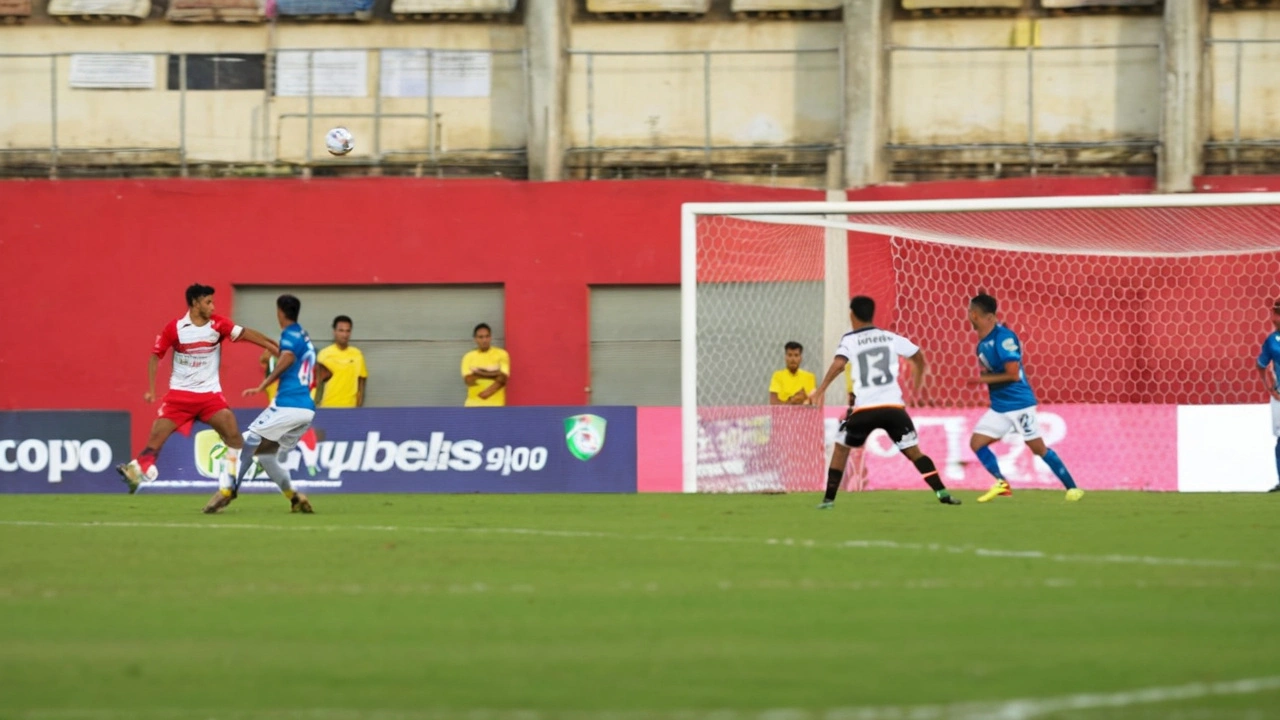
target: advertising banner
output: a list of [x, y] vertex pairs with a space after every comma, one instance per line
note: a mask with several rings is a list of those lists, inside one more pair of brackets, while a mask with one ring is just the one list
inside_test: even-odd
[[[636, 410], [632, 407], [510, 407], [506, 408], [399, 408], [320, 410], [311, 429], [285, 462], [297, 487], [307, 492], [579, 493], [636, 492]], [[224, 446], [214, 430], [202, 426], [189, 437], [173, 435], [160, 456], [158, 480], [144, 485], [142, 492], [212, 491], [216, 486]], [[259, 469], [241, 490], [278, 491], [275, 485]], [[258, 414], [258, 410], [236, 410], [237, 421], [245, 429]]]
[[[1042, 438], [1057, 451], [1081, 489], [1178, 491], [1178, 407], [1171, 405], [1116, 405], [1051, 405], [1039, 407], [1038, 416]], [[973, 428], [986, 409], [908, 408], [918, 432], [921, 450], [933, 459], [948, 487], [964, 489], [984, 489], [994, 482], [968, 445]], [[863, 484], [864, 489], [921, 489], [926, 487], [912, 464], [904, 459], [881, 430], [869, 437], [860, 461], [852, 455], [846, 485]], [[991, 446], [1005, 477], [1017, 488], [1062, 489], [1062, 485], [1046, 464], [1032, 453], [1016, 432]], [[844, 408], [825, 408], [826, 447], [829, 456]]]
[[121, 411], [6, 411], [0, 412], [0, 493], [70, 493], [123, 492], [125, 488], [113, 466], [129, 459], [130, 413]]
[[[1275, 484], [1273, 460], [1265, 437], [1248, 457], [1249, 472], [1228, 473], [1246, 481], [1224, 480], [1222, 472], [1210, 472], [1210, 458], [1223, 456], [1217, 437], [1237, 433], [1241, 426], [1262, 437], [1270, 433], [1266, 407], [1192, 412], [1170, 405], [1044, 405], [1038, 411], [1042, 437], [1064, 460], [1080, 487], [1089, 490], [1113, 489], [1163, 491], [1211, 489], [1190, 483], [1183, 468], [1191, 455], [1205, 458], [1195, 473], [1214, 489], [1264, 489]], [[698, 490], [704, 492], [821, 491], [844, 406], [826, 406], [821, 429], [803, 422], [803, 408], [763, 408], [701, 408]], [[909, 408], [924, 452], [932, 457], [949, 488], [984, 490], [993, 481], [969, 447], [969, 439], [985, 408]], [[680, 492], [682, 488], [680, 408], [640, 408], [640, 492]], [[882, 431], [876, 431], [861, 452], [851, 453], [844, 489], [922, 489], [926, 487], [912, 464], [904, 459]], [[1058, 489], [1062, 486], [1046, 465], [1030, 451], [1018, 435], [1012, 435], [991, 446], [1004, 474], [1016, 487]], [[791, 411], [780, 424], [777, 411]], [[1193, 441], [1197, 436], [1214, 438], [1209, 442]], [[1198, 434], [1188, 434], [1189, 422]], [[821, 446], [812, 442], [821, 433]]]

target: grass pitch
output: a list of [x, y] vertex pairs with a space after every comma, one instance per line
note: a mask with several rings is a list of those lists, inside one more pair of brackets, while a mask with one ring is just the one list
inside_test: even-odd
[[202, 516], [203, 496], [5, 496], [0, 503], [0, 718], [62, 720], [123, 718], [353, 720], [607, 718], [983, 718], [1280, 718], [1280, 496], [1091, 493], [1079, 504], [1064, 503], [1060, 492], [1020, 492], [985, 505], [939, 506], [928, 492], [843, 494], [834, 511], [815, 511], [818, 496], [314, 496], [316, 516], [290, 515], [280, 496], [244, 495], [222, 516]]

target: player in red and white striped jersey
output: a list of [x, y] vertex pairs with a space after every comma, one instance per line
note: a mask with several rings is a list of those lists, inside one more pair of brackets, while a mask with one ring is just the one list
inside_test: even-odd
[[168, 391], [164, 397], [146, 445], [137, 458], [116, 467], [133, 494], [143, 481], [156, 479], [155, 461], [166, 440], [176, 429], [186, 435], [197, 418], [216, 430], [229, 450], [224, 460], [223, 473], [234, 473], [234, 465], [243, 442], [235, 418], [222, 394], [219, 374], [222, 342], [245, 339], [278, 355], [279, 349], [274, 341], [255, 330], [236, 325], [230, 320], [214, 313], [213, 288], [198, 283], [186, 288], [187, 314], [167, 324], [156, 338], [148, 368], [148, 389], [143, 398], [149, 403], [155, 400], [155, 379], [159, 363], [169, 350], [173, 350], [173, 364]]

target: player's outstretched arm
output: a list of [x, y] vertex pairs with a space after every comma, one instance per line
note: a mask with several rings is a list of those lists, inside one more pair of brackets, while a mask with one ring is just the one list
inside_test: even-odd
[[912, 382], [913, 388], [917, 391], [922, 390], [926, 384], [928, 366], [922, 348], [908, 358], [907, 358], [912, 367]]
[[273, 355], [279, 355], [280, 351], [278, 344], [273, 340], [267, 337], [261, 333], [249, 327], [243, 327], [242, 333], [240, 338], [250, 342], [271, 351]]
[[843, 371], [849, 359], [841, 355], [837, 355], [833, 360], [823, 380], [808, 399], [808, 404], [816, 406], [822, 406], [827, 388]]
[[147, 390], [144, 394], [144, 400], [149, 403], [153, 402], [155, 398], [155, 380], [160, 360], [159, 355], [151, 354], [148, 364], [148, 377]]
[[242, 394], [246, 397], [262, 392], [273, 383], [278, 381], [284, 371], [288, 369], [293, 364], [295, 357], [291, 351], [285, 350], [281, 352], [275, 368], [256, 388], [245, 389]]

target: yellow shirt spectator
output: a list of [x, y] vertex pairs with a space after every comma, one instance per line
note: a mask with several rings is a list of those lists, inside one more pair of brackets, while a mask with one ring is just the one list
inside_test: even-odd
[[505, 406], [505, 388], [509, 379], [510, 369], [510, 361], [508, 353], [503, 349], [491, 346], [492, 332], [487, 324], [481, 323], [473, 330], [473, 338], [478, 348], [463, 355], [461, 366], [461, 373], [468, 390], [465, 407]]
[[[485, 351], [473, 350], [465, 354], [462, 360], [461, 371], [464, 378], [472, 375], [475, 370], [495, 371], [509, 377], [510, 363], [508, 352], [500, 348], [492, 347]], [[486, 406], [505, 406], [505, 384], [486, 397], [482, 397], [486, 391], [497, 382], [495, 378], [474, 377], [474, 384], [469, 384], [465, 406], [469, 407]]]
[[801, 369], [794, 372], [786, 369], [775, 371], [772, 377], [769, 389], [770, 393], [776, 395], [780, 403], [788, 403], [789, 399], [798, 393], [803, 391], [805, 399], [816, 390], [816, 378], [814, 374]]
[[813, 373], [801, 369], [803, 348], [800, 343], [792, 341], [784, 344], [786, 368], [773, 373], [769, 388], [769, 400], [771, 405], [782, 404], [804, 404], [816, 388], [816, 379]]
[[345, 348], [340, 348], [336, 343], [322, 349], [317, 356], [317, 361], [328, 369], [333, 374], [324, 384], [319, 407], [328, 408], [351, 408], [363, 406], [363, 381], [369, 376], [362, 352], [358, 348], [349, 345]]

